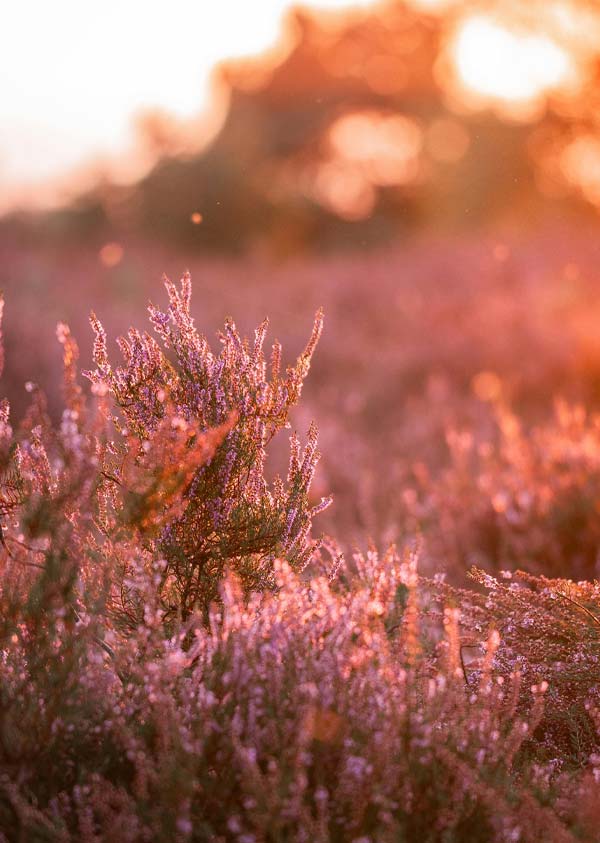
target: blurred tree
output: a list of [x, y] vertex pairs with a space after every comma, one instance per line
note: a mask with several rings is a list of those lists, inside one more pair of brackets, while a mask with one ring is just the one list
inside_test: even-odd
[[[182, 154], [180, 129], [161, 115], [148, 115], [141, 130], [159, 162], [131, 189], [105, 183], [53, 218], [54, 228], [78, 237], [94, 230], [94, 224], [117, 228], [120, 237], [133, 233], [168, 240], [188, 249], [242, 251], [258, 243], [279, 254], [351, 244], [364, 246], [387, 240], [420, 226], [463, 227], [502, 220], [535, 222], [543, 215], [600, 205], [600, 8], [587, 0], [478, 0], [431, 4], [394, 0], [360, 12], [328, 14], [295, 10], [287, 19], [286, 44], [275, 56], [228, 62], [218, 70], [218, 80], [228, 93], [229, 105], [223, 126], [211, 144], [196, 154]], [[539, 52], [571, 62], [571, 84], [542, 92], [529, 103], [473, 96], [452, 61], [452, 47], [462, 24], [472, 19], [487, 21], [487, 33], [494, 32]], [[475, 41], [475, 71], [486, 62], [486, 41]]]

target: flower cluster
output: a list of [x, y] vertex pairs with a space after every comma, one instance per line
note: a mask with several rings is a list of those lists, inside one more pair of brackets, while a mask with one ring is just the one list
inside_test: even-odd
[[[279, 430], [289, 426], [288, 411], [298, 400], [322, 329], [323, 315], [318, 311], [310, 339], [295, 365], [281, 371], [281, 344], [274, 342], [268, 362], [263, 349], [268, 326], [267, 319], [256, 329], [253, 344], [241, 338], [231, 319], [219, 337], [223, 349], [216, 355], [196, 329], [190, 311], [191, 279], [185, 274], [180, 289], [166, 279], [170, 307], [164, 312], [151, 305], [148, 311], [159, 340], [133, 329], [118, 341], [125, 363], [113, 369], [109, 361], [105, 332], [94, 314], [91, 319], [95, 334], [94, 359], [97, 369], [86, 374], [96, 389], [112, 399], [110, 419], [123, 441], [111, 444], [103, 463], [103, 476], [112, 493], [125, 492], [120, 520], [143, 528], [153, 551], [164, 558], [163, 584], [168, 592], [168, 611], [186, 617], [199, 605], [206, 614], [217, 593], [218, 582], [226, 566], [237, 571], [248, 589], [272, 586], [271, 570], [275, 558], [286, 558], [298, 571], [305, 567], [315, 549], [310, 534], [312, 518], [330, 504], [329, 496], [313, 503], [310, 498], [310, 487], [319, 457], [316, 426], [311, 425], [304, 450], [296, 434], [292, 434], [287, 484], [277, 476], [269, 486], [264, 472], [268, 445]], [[115, 526], [109, 517], [104, 530], [110, 534]]]
[[[531, 689], [528, 712], [519, 709], [519, 680], [507, 679], [495, 667], [499, 637], [490, 634], [478, 678], [465, 681], [461, 665], [459, 615], [447, 609], [441, 639], [433, 633], [417, 578], [413, 553], [378, 555], [373, 551], [354, 560], [357, 573], [346, 586], [318, 577], [303, 583], [285, 561], [274, 566], [277, 594], [257, 594], [245, 601], [240, 581], [230, 573], [221, 583], [221, 602], [210, 609], [208, 626], [197, 616], [166, 636], [153, 576], [139, 568], [136, 574], [139, 589], [145, 583], [145, 616], [133, 634], [103, 627], [91, 613], [75, 615], [56, 602], [52, 610], [46, 600], [43, 631], [25, 609], [11, 635], [3, 639], [3, 698], [11, 703], [3, 709], [0, 814], [6, 834], [32, 839], [97, 841], [104, 840], [254, 841], [280, 839], [332, 841], [394, 839], [501, 841], [576, 840], [569, 830], [573, 805], [562, 805], [555, 792], [556, 771], [549, 759], [532, 756], [528, 744], [543, 716], [545, 685]], [[583, 776], [574, 796], [582, 805], [591, 784]]]

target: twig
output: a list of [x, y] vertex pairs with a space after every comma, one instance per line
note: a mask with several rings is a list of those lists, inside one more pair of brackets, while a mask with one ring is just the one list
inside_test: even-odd
[[600, 619], [592, 613], [589, 609], [573, 598], [566, 594], [562, 592], [555, 592], [558, 596], [563, 598], [577, 607], [582, 610], [585, 614], [589, 616], [592, 621], [598, 626], [600, 626]]

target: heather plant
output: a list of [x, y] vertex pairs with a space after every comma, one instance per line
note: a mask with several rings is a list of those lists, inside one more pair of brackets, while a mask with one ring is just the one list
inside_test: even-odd
[[443, 603], [450, 601], [461, 606], [461, 635], [463, 654], [471, 666], [464, 668], [466, 684], [479, 681], [479, 666], [476, 655], [491, 627], [497, 632], [498, 645], [494, 658], [494, 667], [507, 683], [518, 677], [519, 687], [517, 709], [523, 713], [530, 710], [530, 689], [546, 689], [546, 709], [535, 736], [535, 751], [541, 758], [544, 754], [559, 769], [584, 766], [598, 749], [598, 708], [600, 688], [598, 669], [600, 654], [600, 590], [597, 582], [577, 582], [532, 575], [522, 571], [505, 572], [498, 578], [480, 569], [472, 569], [471, 576], [485, 591], [462, 590], [443, 584], [434, 587]]
[[523, 568], [549, 576], [578, 579], [597, 577], [600, 542], [599, 502], [600, 498], [600, 419], [580, 406], [557, 400], [553, 420], [528, 429], [517, 415], [501, 404], [494, 408], [492, 430], [484, 435], [467, 430], [449, 430], [446, 436], [450, 462], [433, 480], [429, 472], [422, 470], [414, 473], [412, 495], [404, 497], [412, 516], [428, 537], [428, 553], [432, 570], [445, 568], [455, 575], [475, 564], [493, 572]]
[[[256, 329], [253, 344], [241, 338], [232, 320], [228, 320], [219, 338], [223, 347], [220, 354], [213, 354], [206, 339], [197, 332], [190, 312], [191, 282], [188, 274], [182, 279], [180, 291], [169, 280], [165, 281], [170, 307], [165, 313], [150, 305], [150, 317], [160, 342], [133, 329], [118, 341], [125, 363], [115, 368], [109, 363], [104, 330], [95, 316], [91, 315], [95, 334], [94, 358], [97, 368], [87, 374], [97, 390], [108, 394], [116, 406], [110, 420], [124, 441], [112, 444], [102, 473], [107, 485], [114, 484], [126, 491], [121, 516], [145, 531], [145, 545], [165, 559], [161, 582], [167, 614], [178, 613], [185, 619], [198, 606], [205, 614], [218, 593], [217, 585], [226, 566], [236, 570], [248, 590], [272, 587], [271, 567], [275, 558], [285, 558], [298, 571], [306, 566], [315, 547], [309, 535], [313, 517], [330, 505], [329, 496], [312, 506], [308, 495], [319, 456], [316, 427], [311, 425], [304, 450], [296, 434], [292, 434], [287, 484], [277, 476], [269, 486], [264, 473], [268, 445], [278, 431], [289, 426], [288, 410], [298, 401], [322, 327], [322, 312], [317, 313], [311, 338], [296, 364], [281, 373], [281, 344], [274, 342], [268, 365], [263, 350], [268, 324], [267, 319]], [[145, 490], [138, 488], [130, 470], [144, 477]], [[110, 533], [114, 525], [108, 518], [104, 531]], [[173, 494], [178, 495], [176, 511], [171, 507]]]
[[[278, 379], [280, 347], [275, 345], [271, 382], [267, 383], [261, 349], [267, 324], [260, 327], [252, 352], [229, 324], [222, 359], [210, 358], [215, 365], [205, 408], [213, 401], [224, 422], [206, 429], [208, 413], [195, 406], [166, 358], [159, 358], [149, 336], [130, 335], [134, 348], [127, 377], [122, 393], [108, 368], [103, 372], [129, 413], [125, 420], [115, 412], [109, 385], [93, 372], [93, 402], [87, 401], [77, 379], [78, 348], [66, 325], [58, 325], [58, 338], [63, 348], [65, 409], [60, 427], [54, 429], [47, 414], [43, 394], [31, 383], [32, 403], [15, 435], [10, 427], [8, 404], [2, 404], [0, 500], [3, 551], [0, 640], [8, 645], [3, 651], [6, 682], [2, 689], [0, 741], [6, 771], [28, 780], [39, 765], [54, 773], [56, 783], [73, 782], [76, 768], [92, 749], [108, 698], [96, 700], [92, 685], [103, 695], [107, 681], [124, 681], [115, 665], [116, 653], [108, 641], [117, 634], [138, 634], [145, 622], [156, 621], [165, 634], [172, 616], [182, 620], [193, 611], [207, 617], [209, 603], [218, 597], [218, 580], [226, 563], [237, 572], [245, 589], [275, 586], [270, 568], [277, 550], [299, 568], [307, 562], [311, 547], [310, 520], [315, 509], [307, 506], [310, 482], [318, 458], [315, 427], [303, 452], [294, 434], [288, 488], [277, 478], [273, 495], [262, 476], [267, 442], [287, 421], [286, 410], [298, 398], [320, 330], [320, 314], [310, 343], [294, 369]], [[184, 518], [197, 543], [207, 522], [202, 505], [217, 519], [210, 523], [213, 554], [203, 557], [207, 569], [182, 581], [183, 551], [174, 558], [172, 532], [177, 524], [182, 537]], [[153, 374], [180, 399], [175, 406], [170, 393], [158, 396], [141, 386], [144, 350], [153, 349], [152, 365], [162, 365], [168, 374]], [[98, 331], [95, 360], [102, 365], [101, 328], [93, 317]], [[214, 545], [218, 525], [231, 531], [222, 543]], [[199, 474], [220, 457], [219, 468], [208, 478]], [[245, 544], [237, 554], [236, 536], [243, 528]], [[73, 725], [74, 711], [82, 715], [81, 732]], [[189, 336], [207, 349], [188, 321]], [[143, 637], [134, 639], [132, 651], [139, 655]], [[193, 534], [190, 504], [197, 497]], [[7, 810], [19, 813], [15, 796]], [[152, 404], [148, 410], [140, 406], [142, 396]], [[182, 283], [189, 303], [189, 278]], [[171, 284], [172, 301], [182, 304]], [[104, 671], [106, 657], [113, 671]]]
[[[433, 643], [412, 554], [379, 556], [373, 551], [356, 557], [357, 578], [344, 587], [319, 576], [306, 583], [285, 562], [274, 565], [278, 591], [245, 599], [240, 580], [229, 574], [221, 585], [222, 601], [210, 609], [208, 628], [197, 617], [166, 638], [151, 578], [146, 571], [148, 611], [135, 636], [110, 635], [111, 658], [98, 648], [92, 635], [76, 635], [81, 652], [74, 666], [79, 681], [67, 706], [49, 716], [55, 752], [33, 769], [19, 759], [12, 764], [13, 777], [2, 781], [6, 839], [91, 840], [379, 840], [578, 840], [568, 828], [553, 789], [551, 765], [533, 767], [519, 756], [543, 713], [544, 688], [535, 689], [527, 717], [516, 711], [517, 694], [493, 667], [499, 640], [490, 635], [478, 682], [465, 683], [460, 663], [458, 611], [445, 611], [442, 638]], [[31, 692], [30, 709], [43, 721], [46, 700]], [[25, 668], [16, 643], [6, 642], [6, 658]], [[39, 692], [36, 674], [28, 690]], [[63, 641], [73, 638], [64, 628]]]

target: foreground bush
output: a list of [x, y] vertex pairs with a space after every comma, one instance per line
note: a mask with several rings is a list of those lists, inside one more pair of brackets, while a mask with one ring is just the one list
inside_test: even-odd
[[[89, 623], [79, 623], [70, 631], [54, 617], [61, 642], [55, 648], [51, 679], [43, 679], [40, 661], [29, 663], [33, 640], [22, 633], [5, 650], [5, 698], [20, 699], [19, 713], [10, 724], [11, 757], [4, 756], [3, 825], [11, 839], [88, 840], [474, 840], [572, 840], [573, 804], [560, 804], [567, 792], [565, 782], [556, 790], [554, 765], [531, 758], [526, 743], [543, 717], [544, 684], [527, 690], [528, 712], [519, 711], [518, 679], [503, 684], [493, 665], [498, 640], [490, 635], [478, 678], [466, 685], [460, 665], [457, 612], [445, 612], [445, 637], [430, 653], [425, 652], [413, 563], [390, 554], [380, 561], [374, 553], [357, 560], [360, 579], [349, 589], [333, 590], [324, 577], [302, 584], [284, 563], [276, 571], [278, 595], [244, 601], [237, 579], [224, 581], [222, 606], [211, 611], [209, 628], [192, 623], [166, 639], [154, 605], [148, 605], [148, 619], [131, 638], [110, 635], [110, 654], [101, 649]], [[583, 803], [593, 782], [581, 775], [572, 797]], [[37, 632], [38, 653], [52, 648]]]
[[599, 687], [597, 682], [600, 597], [597, 586], [524, 577], [506, 585], [482, 573], [475, 574], [487, 593], [456, 590], [439, 580], [418, 580], [415, 551], [357, 554], [346, 571], [336, 541], [311, 539], [311, 520], [329, 501], [313, 502], [309, 491], [318, 457], [314, 427], [303, 450], [293, 434], [287, 482], [264, 478], [266, 450], [300, 393], [321, 328], [320, 313], [305, 352], [282, 376], [279, 344], [273, 345], [269, 378], [262, 350], [267, 324], [260, 326], [251, 345], [227, 322], [218, 356], [195, 329], [190, 313], [190, 281], [186, 276], [179, 289], [168, 282], [169, 310], [149, 309], [160, 342], [134, 330], [120, 343], [124, 364], [111, 365], [104, 332], [96, 316], [92, 398], [87, 400], [77, 378], [77, 347], [66, 326], [58, 326], [65, 364], [65, 411], [59, 429], [51, 427], [41, 393], [32, 386], [32, 404], [18, 432], [11, 431], [7, 404], [0, 410], [0, 511], [3, 520], [0, 594], [0, 841], [356, 841], [565, 841], [597, 839]]

